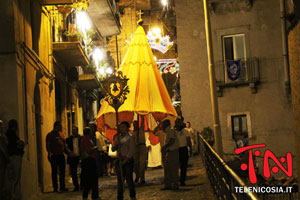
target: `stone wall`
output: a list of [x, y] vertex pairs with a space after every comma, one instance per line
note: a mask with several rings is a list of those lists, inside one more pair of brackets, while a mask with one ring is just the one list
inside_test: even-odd
[[[45, 191], [50, 189], [51, 184], [50, 165], [47, 159], [47, 155], [45, 145], [45, 138], [47, 133], [52, 130], [55, 117], [55, 103], [53, 81], [45, 76], [37, 76], [37, 71], [41, 71], [41, 66], [43, 66], [52, 74], [52, 49], [50, 33], [50, 24], [48, 12], [40, 6], [39, 2], [5, 0], [0, 2], [0, 10], [3, 15], [0, 21], [1, 27], [5, 27], [0, 31], [1, 48], [0, 53], [1, 68], [0, 77], [0, 91], [2, 95], [0, 102], [0, 118], [6, 123], [11, 119], [17, 119], [19, 124], [19, 135], [21, 139], [25, 141], [25, 153], [23, 157], [22, 168], [21, 187], [23, 199], [30, 199], [42, 190]], [[36, 133], [36, 112], [38, 109], [40, 113], [40, 134]], [[40, 98], [40, 108], [37, 108], [37, 99]], [[39, 188], [41, 182], [45, 188]], [[31, 23], [35, 23], [35, 29], [34, 30]], [[32, 14], [35, 13], [34, 20]]]
[[[289, 52], [290, 74], [291, 79], [292, 97], [293, 106], [294, 122], [294, 130], [296, 145], [297, 161], [296, 165], [297, 169], [299, 169], [300, 165], [300, 156], [299, 158], [300, 152], [299, 146], [300, 138], [300, 23], [298, 23], [296, 27], [292, 30], [290, 32], [288, 36]], [[300, 170], [297, 170], [298, 172], [298, 179], [300, 176]]]
[[[265, 0], [267, 1], [253, 1], [253, 4], [247, 5], [247, 9], [237, 7], [232, 7], [230, 12], [226, 11], [229, 7], [218, 7], [217, 11], [210, 9], [214, 58], [215, 63], [223, 59], [222, 48], [222, 35], [245, 33], [246, 54], [248, 58], [257, 58], [260, 70], [260, 83], [257, 89], [257, 93], [253, 94], [249, 86], [242, 86], [227, 88], [223, 89], [223, 96], [218, 98], [223, 147], [225, 153], [233, 154], [235, 143], [232, 138], [231, 115], [244, 114], [249, 114], [248, 123], [249, 129], [252, 135], [249, 142], [253, 144], [265, 143], [276, 155], [285, 155], [286, 152], [293, 152], [294, 143], [292, 131], [293, 127], [292, 110], [291, 103], [285, 93], [284, 82], [284, 73], [282, 52], [279, 1]], [[176, 2], [178, 54], [181, 67], [181, 85], [182, 107], [183, 115], [186, 121], [191, 121], [192, 126], [198, 130], [202, 129], [213, 124], [209, 84], [207, 56], [203, 8], [202, 1], [181, 0]]]
[[[128, 42], [131, 42], [131, 38], [136, 30], [137, 26], [137, 22], [136, 9], [133, 5], [124, 9], [124, 13], [120, 18], [122, 25], [121, 33], [117, 36], [118, 41], [118, 53], [119, 65], [121, 65], [121, 63], [127, 51], [129, 44]], [[114, 60], [115, 66], [117, 66], [117, 53], [116, 40], [116, 36], [111, 36], [107, 45], [107, 50], [111, 52], [111, 55]]]

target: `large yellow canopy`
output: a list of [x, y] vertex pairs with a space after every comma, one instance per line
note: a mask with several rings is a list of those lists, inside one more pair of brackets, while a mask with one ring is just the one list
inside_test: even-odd
[[[142, 26], [138, 26], [131, 43], [119, 69], [129, 79], [128, 84], [130, 92], [127, 96], [127, 99], [119, 109], [119, 122], [125, 120], [131, 123], [135, 112], [136, 113], [142, 115], [151, 114], [155, 120], [161, 120], [164, 118], [176, 119], [177, 115], [170, 98], [156, 63], [151, 49], [148, 42], [146, 35]], [[99, 130], [104, 130], [105, 125], [111, 128], [116, 127], [115, 110], [105, 100], [102, 104], [96, 119]]]

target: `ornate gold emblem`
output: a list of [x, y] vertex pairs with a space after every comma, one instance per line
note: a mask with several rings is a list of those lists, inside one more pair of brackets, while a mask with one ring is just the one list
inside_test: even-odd
[[119, 71], [118, 70], [117, 75], [113, 75], [109, 78], [103, 82], [104, 88], [106, 93], [106, 97], [105, 100], [107, 101], [109, 105], [115, 108], [115, 110], [119, 110], [118, 109], [124, 102], [127, 98], [126, 96], [129, 92], [129, 88], [127, 84], [127, 83], [129, 79], [124, 76], [123, 75], [121, 71]]

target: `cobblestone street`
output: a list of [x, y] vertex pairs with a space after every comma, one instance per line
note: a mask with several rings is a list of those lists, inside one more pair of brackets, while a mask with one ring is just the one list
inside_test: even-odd
[[[146, 184], [141, 186], [142, 185], [136, 185], [137, 199], [142, 200], [155, 200], [159, 199], [170, 200], [180, 200], [199, 199], [208, 200], [215, 199], [206, 174], [205, 169], [199, 156], [194, 157], [190, 158], [186, 184], [188, 185], [181, 188], [177, 191], [163, 191], [159, 190], [163, 187], [163, 169], [148, 169], [146, 172]], [[102, 200], [117, 199], [117, 187], [116, 176], [109, 177], [99, 178], [99, 193]], [[82, 199], [81, 196], [81, 192], [68, 192], [66, 193], [45, 193], [41, 194], [38, 198], [40, 200], [78, 200]], [[124, 200], [129, 199], [128, 189], [125, 188]], [[68, 190], [72, 190], [72, 186], [70, 185]]]

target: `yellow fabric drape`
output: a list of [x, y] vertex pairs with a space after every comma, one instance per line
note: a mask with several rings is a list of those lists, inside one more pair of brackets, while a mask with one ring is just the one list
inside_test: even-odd
[[[120, 121], [125, 120], [131, 122], [133, 117], [134, 112], [144, 115], [148, 114], [152, 114], [157, 121], [167, 117], [174, 120], [177, 116], [177, 114], [172, 104], [170, 98], [156, 63], [143, 28], [139, 26], [136, 31], [126, 54], [122, 62], [119, 70], [129, 79], [128, 84], [130, 92], [127, 96], [127, 99], [119, 109], [119, 115]], [[96, 119], [99, 130], [104, 130], [104, 126], [107, 125], [111, 128], [116, 127], [115, 118], [115, 112], [113, 107], [109, 106], [106, 101], [102, 104]]]

